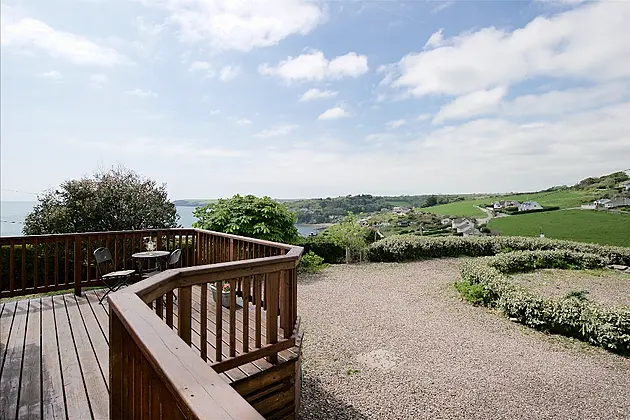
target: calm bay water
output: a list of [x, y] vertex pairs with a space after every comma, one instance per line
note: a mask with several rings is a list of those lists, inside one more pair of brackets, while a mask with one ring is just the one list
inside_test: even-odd
[[[36, 202], [7, 201], [2, 201], [0, 204], [0, 236], [22, 236], [23, 223], [26, 216], [32, 209]], [[192, 225], [197, 219], [192, 215], [194, 207], [181, 207], [176, 207], [178, 215], [180, 216], [179, 223], [184, 227], [192, 227]], [[300, 235], [307, 236], [314, 231], [313, 226], [296, 224]]]

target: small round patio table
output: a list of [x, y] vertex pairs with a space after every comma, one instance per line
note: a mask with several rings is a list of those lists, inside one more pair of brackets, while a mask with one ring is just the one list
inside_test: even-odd
[[[137, 261], [138, 269], [141, 279], [143, 275], [143, 261], [147, 261], [147, 272], [155, 271], [156, 272], [161, 271], [161, 262], [162, 258], [167, 257], [171, 253], [167, 251], [146, 251], [132, 254], [132, 258]], [[156, 261], [155, 266], [152, 271], [150, 267], [150, 263], [154, 258]]]

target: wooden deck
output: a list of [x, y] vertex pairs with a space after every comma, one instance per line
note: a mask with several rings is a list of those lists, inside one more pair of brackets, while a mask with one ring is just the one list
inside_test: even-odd
[[[0, 419], [36, 418], [109, 419], [109, 310], [106, 300], [102, 305], [97, 302], [103, 292], [97, 290], [85, 292], [80, 297], [70, 294], [40, 297], [27, 300], [0, 302]], [[226, 382], [235, 385], [240, 381], [270, 369], [273, 365], [262, 359], [225, 372], [220, 375]], [[193, 289], [192, 338], [192, 349], [200, 353], [200, 288], [196, 285]], [[215, 314], [210, 303], [207, 318], [207, 347], [208, 363], [213, 364], [215, 355]], [[279, 353], [279, 362], [291, 360], [298, 357], [293, 348]], [[229, 311], [222, 311], [224, 319], [222, 326], [223, 337], [229, 337]], [[244, 310], [240, 308], [237, 313], [237, 331], [242, 330]], [[255, 337], [252, 305], [248, 315], [251, 332], [248, 337]], [[242, 353], [243, 343], [237, 339], [237, 356]], [[213, 302], [212, 294], [209, 290], [208, 302]], [[284, 331], [279, 327], [278, 335], [281, 339]], [[263, 316], [262, 335], [266, 330]], [[224, 338], [224, 349], [230, 347]], [[223, 356], [226, 360], [229, 356], [224, 352]]]

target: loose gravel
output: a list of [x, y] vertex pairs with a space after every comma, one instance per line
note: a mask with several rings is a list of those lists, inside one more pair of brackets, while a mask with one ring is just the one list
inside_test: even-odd
[[303, 377], [300, 415], [301, 419], [452, 419], [603, 419], [630, 418], [630, 360], [580, 342], [531, 330], [485, 308], [474, 307], [460, 300], [451, 284], [458, 279], [458, 266], [462, 260], [444, 259], [402, 264], [374, 264], [333, 266], [316, 275], [301, 275], [299, 279], [299, 311], [305, 333], [303, 344]]

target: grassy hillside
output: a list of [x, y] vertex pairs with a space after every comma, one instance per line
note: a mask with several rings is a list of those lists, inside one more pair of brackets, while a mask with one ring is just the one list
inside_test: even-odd
[[558, 191], [544, 192], [497, 196], [481, 199], [462, 201], [421, 209], [421, 211], [441, 214], [468, 217], [482, 217], [486, 214], [473, 206], [487, 204], [500, 200], [537, 201], [543, 206], [557, 206], [562, 209], [578, 207], [582, 204], [599, 198], [598, 193], [594, 191], [582, 190], [560, 190]]
[[502, 236], [539, 236], [541, 231], [549, 238], [571, 240], [621, 246], [630, 246], [630, 215], [626, 214], [579, 210], [563, 210], [551, 212], [527, 214], [494, 219], [490, 221], [489, 228], [498, 230]]

